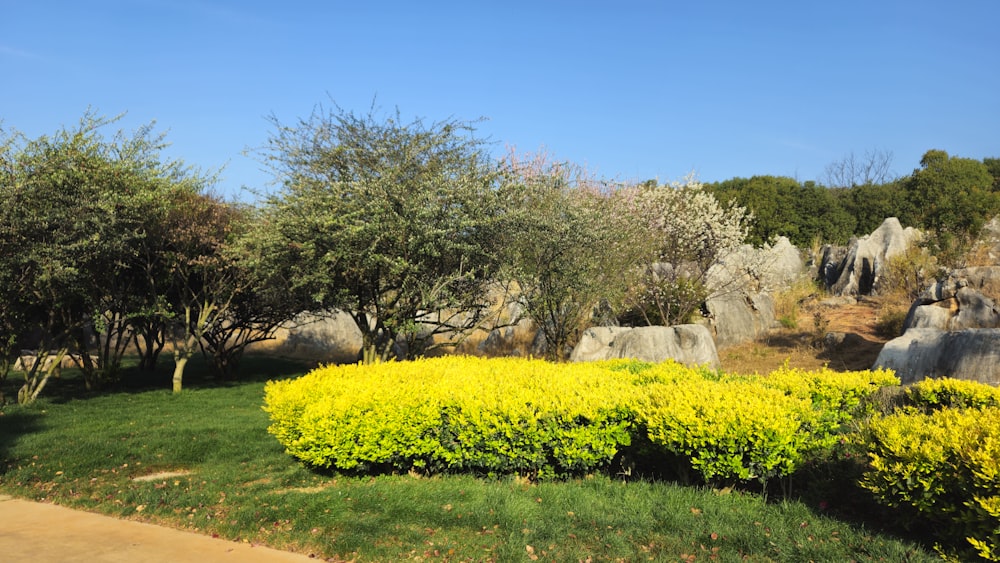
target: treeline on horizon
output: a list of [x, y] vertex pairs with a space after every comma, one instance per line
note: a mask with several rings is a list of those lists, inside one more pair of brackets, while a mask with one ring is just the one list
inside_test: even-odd
[[862, 158], [851, 155], [828, 166], [826, 185], [811, 181], [801, 182], [791, 177], [763, 175], [704, 184], [722, 202], [730, 202], [745, 207], [753, 214], [747, 242], [757, 245], [783, 235], [799, 248], [809, 248], [818, 244], [845, 244], [854, 236], [863, 236], [872, 232], [888, 217], [897, 217], [904, 226], [911, 226], [937, 235], [930, 246], [946, 263], [949, 257], [955, 259], [988, 221], [1000, 213], [1000, 158], [973, 159], [950, 155], [942, 150], [933, 149], [927, 151], [911, 174], [894, 178], [887, 172], [893, 155], [880, 151], [868, 152]]

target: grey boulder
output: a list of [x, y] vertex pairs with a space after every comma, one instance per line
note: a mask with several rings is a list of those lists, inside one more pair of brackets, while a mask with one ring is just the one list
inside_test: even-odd
[[893, 369], [904, 385], [928, 378], [948, 377], [979, 382], [996, 386], [1000, 385], [1000, 329], [968, 329], [956, 331], [944, 331], [927, 328], [913, 328], [885, 344], [873, 367]]
[[713, 369], [719, 369], [721, 365], [712, 336], [708, 329], [701, 325], [686, 324], [669, 327], [655, 326], [630, 328], [624, 327], [593, 327], [585, 331], [570, 357], [571, 362], [593, 361], [623, 358], [629, 358], [657, 363], [672, 359], [688, 366], [707, 366]]

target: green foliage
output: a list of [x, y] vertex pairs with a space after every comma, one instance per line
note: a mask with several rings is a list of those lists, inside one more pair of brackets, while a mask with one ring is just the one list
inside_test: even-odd
[[751, 244], [760, 245], [771, 241], [778, 236], [785, 236], [795, 245], [801, 248], [808, 247], [816, 237], [828, 243], [845, 243], [856, 230], [854, 215], [844, 208], [835, 191], [807, 182], [803, 184], [792, 178], [769, 176], [755, 176], [751, 178], [735, 178], [705, 186], [722, 202], [732, 202], [746, 208], [753, 216], [748, 239]]
[[[14, 132], [3, 140], [4, 179], [0, 186], [0, 198], [6, 203], [0, 214], [0, 276], [9, 277], [0, 284], [16, 294], [2, 297], [1, 325], [17, 338], [29, 332], [41, 335], [41, 342], [23, 342], [23, 347], [72, 351], [79, 360], [89, 389], [115, 382], [131, 321], [147, 300], [150, 272], [141, 265], [155, 216], [153, 201], [169, 192], [194, 191], [202, 187], [206, 179], [187, 170], [181, 162], [161, 160], [159, 152], [165, 146], [161, 136], [152, 136], [150, 126], [141, 128], [130, 136], [120, 132], [109, 140], [101, 132], [115, 121], [87, 113], [75, 129], [63, 129], [51, 136], [28, 139]], [[97, 333], [98, 347], [92, 351], [88, 329]]]
[[[898, 514], [916, 525], [928, 525], [935, 535], [945, 539], [966, 538], [975, 553], [986, 559], [995, 560], [1000, 552], [1000, 409], [993, 407], [981, 408], [944, 408], [928, 413], [903, 411], [872, 421], [866, 434], [870, 463], [861, 483], [881, 504], [900, 509]], [[937, 393], [928, 388], [918, 394], [934, 405], [968, 393]]]
[[984, 158], [983, 163], [994, 180], [993, 185], [993, 191], [996, 192], [1000, 191], [1000, 158]]
[[915, 225], [930, 232], [927, 243], [937, 257], [946, 265], [960, 265], [961, 258], [979, 234], [984, 224], [1000, 212], [1000, 194], [993, 191], [993, 177], [984, 163], [973, 159], [949, 156], [947, 152], [939, 150], [928, 150], [922, 158], [920, 165], [904, 183], [906, 192], [915, 214]]
[[506, 268], [502, 276], [513, 281], [512, 291], [527, 317], [534, 321], [545, 339], [545, 355], [551, 359], [564, 359], [580, 334], [602, 310], [617, 311], [634, 278], [634, 265], [641, 261], [645, 247], [634, 222], [620, 221], [616, 199], [602, 193], [602, 185], [582, 168], [571, 164], [551, 162], [546, 155], [522, 156], [511, 153], [505, 164], [505, 190], [511, 199], [512, 212], [509, 216], [502, 251]]
[[848, 189], [836, 190], [836, 195], [845, 211], [855, 219], [854, 235], [862, 236], [873, 232], [889, 217], [897, 217], [904, 226], [918, 226], [916, 212], [907, 194], [905, 179], [901, 179], [882, 184], [865, 184]]
[[382, 120], [373, 111], [361, 116], [338, 109], [334, 111], [317, 110], [311, 117], [289, 127], [274, 121], [275, 131], [262, 155], [282, 189], [267, 199], [253, 236], [260, 251], [257, 265], [269, 278], [286, 280], [286, 291], [301, 301], [303, 310], [322, 311], [338, 308], [351, 313], [362, 333], [365, 349], [374, 349], [378, 357], [417, 356], [434, 344], [434, 335], [461, 336], [481, 323], [487, 307], [486, 293], [496, 268], [504, 208], [496, 167], [488, 158], [483, 142], [474, 137], [472, 124], [454, 120], [431, 124], [402, 122], [398, 114]]

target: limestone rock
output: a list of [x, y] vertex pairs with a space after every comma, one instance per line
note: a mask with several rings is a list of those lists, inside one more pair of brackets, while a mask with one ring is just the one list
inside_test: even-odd
[[893, 369], [904, 384], [912, 383], [927, 378], [947, 377], [980, 382], [996, 386], [1000, 385], [1000, 329], [968, 329], [957, 331], [944, 331], [926, 328], [912, 328], [899, 337], [886, 343], [876, 361], [874, 367]]
[[351, 315], [342, 311], [334, 311], [327, 314], [318, 315], [310, 313], [299, 314], [293, 321], [278, 329], [273, 340], [252, 345], [250, 350], [261, 351], [298, 359], [311, 360], [326, 363], [350, 363], [357, 362], [363, 344], [361, 332]]
[[712, 336], [705, 326], [689, 324], [670, 327], [656, 326], [631, 328], [621, 327], [593, 327], [585, 331], [570, 357], [570, 361], [593, 361], [620, 358], [629, 358], [658, 363], [671, 359], [687, 365], [706, 365], [714, 370], [721, 366]]
[[715, 293], [706, 301], [707, 323], [714, 335], [716, 345], [721, 348], [754, 340], [767, 332], [774, 324], [776, 319], [773, 292], [792, 284], [806, 273], [806, 268], [799, 251], [785, 237], [781, 237], [770, 247], [756, 248], [746, 245], [709, 271], [708, 283]]
[[953, 271], [943, 280], [934, 283], [921, 294], [911, 307], [904, 325], [904, 329], [917, 328], [931, 328], [950, 331], [972, 328], [1000, 328], [1000, 310], [995, 301], [1000, 294], [1000, 266], [990, 266], [959, 269]]
[[886, 218], [875, 231], [865, 237], [852, 239], [846, 250], [826, 246], [820, 266], [820, 275], [833, 295], [870, 295], [877, 287], [878, 279], [888, 259], [906, 252], [910, 245], [919, 240], [920, 232], [910, 227], [904, 229], [896, 217]]

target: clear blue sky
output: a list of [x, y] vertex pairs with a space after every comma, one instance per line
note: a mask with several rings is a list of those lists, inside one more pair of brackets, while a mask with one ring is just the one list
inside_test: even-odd
[[243, 185], [264, 189], [270, 178], [243, 150], [263, 145], [271, 132], [268, 114], [288, 123], [333, 100], [345, 109], [366, 112], [374, 100], [383, 109], [430, 120], [487, 118], [479, 130], [496, 142], [498, 155], [509, 144], [524, 152], [545, 148], [558, 159], [581, 163], [603, 178], [673, 180], [694, 171], [704, 182], [767, 174], [822, 181], [825, 166], [849, 153], [875, 149], [893, 152], [895, 172], [908, 175], [931, 147], [977, 159], [1000, 155], [1000, 0], [850, 0], [834, 2], [790, 1], [563, 1], [449, 2], [166, 0], [0, 0], [0, 117], [5, 125], [36, 137], [76, 123], [90, 105], [105, 116], [128, 112], [120, 126], [129, 130], [154, 120], [172, 144], [168, 154], [208, 170], [224, 167], [218, 190], [234, 197]]

